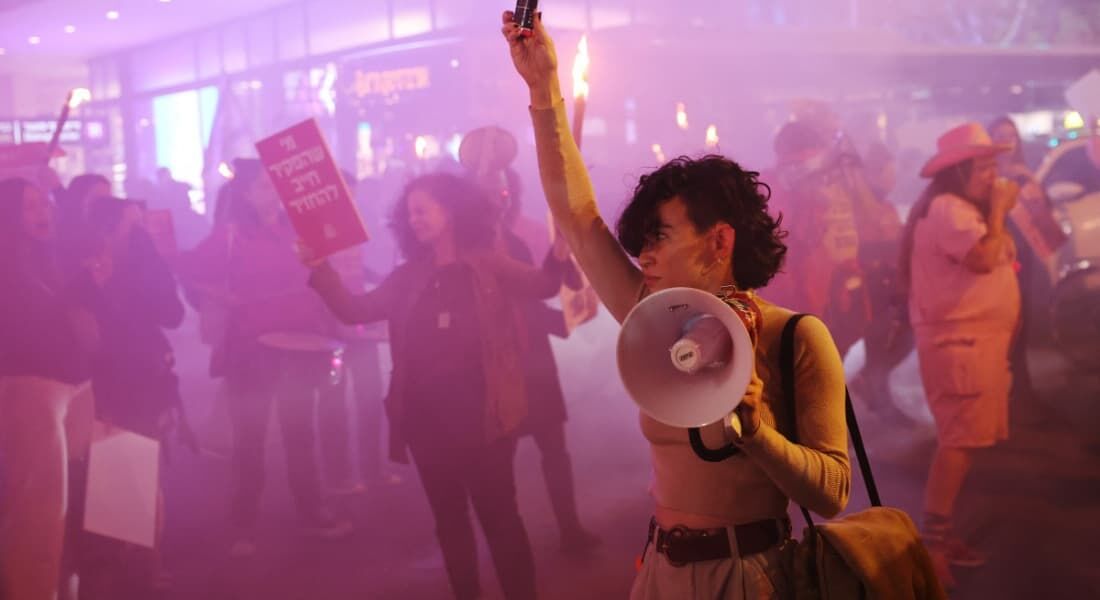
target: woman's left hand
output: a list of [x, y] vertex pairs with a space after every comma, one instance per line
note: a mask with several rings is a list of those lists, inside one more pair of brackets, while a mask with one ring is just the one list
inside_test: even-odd
[[295, 241], [295, 251], [299, 259], [303, 265], [310, 269], [317, 268], [327, 260], [324, 258], [318, 258], [311, 247], [309, 247], [303, 240], [299, 239]]
[[739, 424], [740, 437], [742, 441], [750, 439], [760, 428], [762, 420], [759, 408], [763, 398], [763, 383], [754, 369], [748, 386], [740, 404], [736, 407], [729, 418], [739, 420], [737, 424], [730, 424], [736, 429]]

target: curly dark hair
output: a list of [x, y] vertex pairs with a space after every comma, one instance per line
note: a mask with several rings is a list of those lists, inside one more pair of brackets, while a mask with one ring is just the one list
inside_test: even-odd
[[658, 208], [677, 196], [685, 203], [688, 216], [698, 232], [703, 232], [720, 222], [729, 223], [736, 232], [732, 269], [735, 283], [743, 289], [763, 288], [781, 269], [788, 249], [783, 241], [788, 233], [781, 228], [782, 214], [774, 217], [768, 212], [767, 204], [771, 195], [770, 186], [758, 180], [760, 173], [743, 169], [738, 163], [719, 155], [708, 155], [698, 159], [682, 156], [641, 177], [630, 202], [623, 212], [617, 226], [618, 239], [629, 254], [635, 257], [640, 255], [648, 239], [656, 235], [659, 225]]
[[415, 178], [406, 185], [392, 210], [389, 226], [395, 236], [404, 257], [408, 260], [423, 258], [430, 254], [431, 248], [419, 241], [410, 227], [408, 202], [412, 191], [423, 191], [442, 205], [451, 220], [457, 248], [461, 251], [484, 249], [491, 247], [496, 235], [496, 224], [499, 218], [484, 190], [473, 181], [451, 173], [434, 173]]

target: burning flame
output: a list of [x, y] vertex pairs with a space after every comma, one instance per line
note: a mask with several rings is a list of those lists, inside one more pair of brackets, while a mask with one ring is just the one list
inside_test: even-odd
[[418, 135], [414, 141], [414, 152], [418, 159], [423, 160], [429, 160], [437, 157], [440, 155], [442, 147], [439, 140], [435, 137], [430, 135]]
[[685, 105], [682, 101], [676, 104], [676, 122], [678, 127], [683, 130], [687, 130], [689, 126], [688, 118]]
[[69, 108], [74, 109], [91, 100], [91, 94], [89, 89], [85, 88], [76, 88], [71, 91], [69, 102]]
[[716, 148], [720, 142], [716, 125], [709, 125], [706, 131], [705, 144], [707, 148]]
[[578, 45], [577, 50], [572, 69], [573, 81], [574, 98], [577, 99], [587, 100], [589, 93], [588, 75], [590, 64], [587, 35], [583, 35]]
[[665, 163], [667, 159], [665, 154], [661, 145], [657, 143], [654, 143], [651, 148], [652, 152], [653, 152], [656, 159], [659, 163]]

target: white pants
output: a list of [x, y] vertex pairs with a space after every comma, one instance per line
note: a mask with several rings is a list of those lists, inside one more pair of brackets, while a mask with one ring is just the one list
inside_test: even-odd
[[655, 544], [649, 544], [643, 559], [642, 567], [634, 582], [630, 596], [630, 600], [786, 600], [792, 597], [791, 587], [787, 582], [781, 560], [781, 546], [745, 557], [740, 556], [735, 535], [730, 527], [731, 558], [691, 563], [680, 566], [670, 564], [666, 555], [657, 552]]
[[52, 600], [56, 597], [66, 519], [69, 448], [66, 432], [66, 420], [73, 397], [88, 386], [78, 387], [39, 377], [0, 377], [0, 515], [0, 596], [6, 600]]

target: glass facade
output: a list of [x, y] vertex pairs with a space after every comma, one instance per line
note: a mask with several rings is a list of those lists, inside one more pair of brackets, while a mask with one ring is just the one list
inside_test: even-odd
[[[878, 0], [748, 0], [741, 2], [638, 0], [556, 0], [546, 13], [566, 69], [581, 31], [592, 34], [592, 95], [586, 125], [586, 152], [598, 158], [629, 150], [650, 161], [654, 143], [668, 153], [702, 149], [708, 130], [740, 133], [720, 137], [727, 152], [731, 143], [751, 146], [782, 122], [789, 102], [809, 92], [826, 101], [864, 105], [866, 112], [904, 118], [946, 108], [964, 112], [989, 101], [973, 89], [973, 72], [989, 74], [987, 97], [1007, 97], [1006, 111], [1060, 102], [1059, 90], [1079, 72], [1081, 60], [1065, 55], [1035, 67], [1028, 51], [1016, 57], [1005, 47], [1100, 40], [1100, 10], [1063, 0], [1046, 3], [992, 0], [952, 4], [940, 12], [919, 9], [927, 2], [882, 2]], [[251, 142], [302, 119], [317, 117], [341, 163], [365, 175], [446, 158], [460, 133], [489, 122], [526, 132], [525, 103], [495, 29], [500, 7], [477, 0], [313, 0], [292, 3], [206, 29], [94, 60], [90, 65], [94, 108], [109, 116], [111, 167], [127, 176], [150, 177], [160, 165], [194, 176], [197, 164], [208, 185], [220, 162], [253, 152]], [[913, 49], [916, 41], [945, 53], [969, 46], [997, 47], [950, 59], [957, 68], [943, 69], [943, 60]], [[693, 90], [690, 130], [679, 129], [673, 116], [684, 90]], [[1022, 67], [1008, 73], [993, 66], [1000, 55]], [[1073, 33], [1046, 26], [1053, 20], [1078, 23]], [[731, 96], [729, 87], [740, 81], [754, 84]], [[838, 77], [838, 64], [846, 64], [853, 77]], [[201, 97], [215, 97], [213, 118]], [[181, 132], [200, 124], [207, 134]], [[1041, 71], [1047, 81], [1027, 77]], [[808, 57], [791, 59], [797, 49]]]

